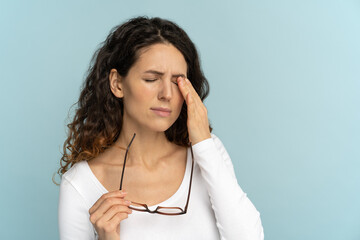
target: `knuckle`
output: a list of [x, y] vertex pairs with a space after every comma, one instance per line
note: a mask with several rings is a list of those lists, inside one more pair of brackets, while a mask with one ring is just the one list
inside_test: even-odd
[[94, 225], [95, 225], [95, 227], [99, 229], [103, 229], [103, 225], [102, 221], [98, 220], [99, 221], [96, 221]]
[[112, 220], [117, 223], [120, 223], [121, 219], [121, 218], [117, 213], [113, 218]]
[[103, 229], [105, 232], [109, 233], [113, 231], [113, 226], [110, 224], [108, 224], [104, 226]]
[[116, 216], [117, 223], [119, 223], [123, 220], [127, 218], [127, 214], [123, 213], [118, 213]]
[[119, 211], [119, 207], [120, 206], [116, 205], [111, 207], [111, 211], [115, 211], [118, 212]]
[[90, 215], [90, 219], [89, 217], [91, 223], [94, 224], [96, 223], [96, 218], [95, 214]]
[[117, 205], [116, 204], [115, 209], [117, 212], [123, 211], [125, 206], [121, 205]]
[[119, 222], [127, 218], [128, 218], [128, 214], [126, 213], [119, 213], [117, 214], [119, 221]]
[[109, 198], [107, 198], [104, 200], [106, 204], [112, 205], [113, 203], [113, 199]]

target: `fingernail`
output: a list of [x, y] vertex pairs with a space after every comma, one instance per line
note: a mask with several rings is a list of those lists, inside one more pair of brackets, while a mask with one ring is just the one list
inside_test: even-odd
[[125, 200], [125, 204], [131, 205], [131, 202], [127, 200]]

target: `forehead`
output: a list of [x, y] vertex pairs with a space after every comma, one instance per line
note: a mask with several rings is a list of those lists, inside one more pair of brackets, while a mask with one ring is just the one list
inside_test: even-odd
[[187, 64], [184, 57], [180, 51], [171, 44], [154, 44], [139, 51], [139, 56], [133, 67], [135, 69], [140, 71], [144, 70], [153, 69], [164, 72], [176, 72], [186, 74], [187, 68]]

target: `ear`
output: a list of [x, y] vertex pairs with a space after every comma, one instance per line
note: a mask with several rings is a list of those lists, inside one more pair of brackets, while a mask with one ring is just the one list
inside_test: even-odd
[[110, 88], [113, 94], [118, 98], [122, 98], [123, 96], [122, 82], [122, 78], [118, 73], [116, 69], [111, 69], [109, 76], [109, 82]]

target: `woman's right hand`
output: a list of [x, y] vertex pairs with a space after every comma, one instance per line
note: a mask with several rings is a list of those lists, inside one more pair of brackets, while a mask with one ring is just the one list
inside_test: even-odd
[[120, 240], [120, 222], [128, 217], [128, 215], [133, 211], [129, 208], [130, 202], [124, 199], [126, 192], [118, 190], [102, 195], [96, 202], [89, 210], [90, 216], [90, 220], [97, 232], [100, 240]]

